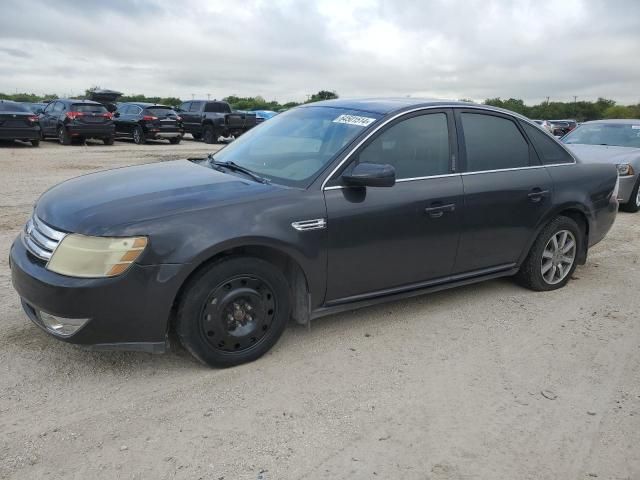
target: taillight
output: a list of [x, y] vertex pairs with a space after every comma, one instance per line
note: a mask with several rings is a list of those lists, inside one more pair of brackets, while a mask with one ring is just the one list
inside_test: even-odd
[[34, 115], [28, 117], [28, 121], [32, 123], [38, 122], [39, 118], [38, 116]]
[[111, 120], [113, 118], [113, 114], [110, 112], [108, 112], [101, 115], [106, 118]]
[[84, 116], [84, 113], [82, 112], [71, 111], [66, 113], [66, 117], [72, 120], [74, 120], [79, 117]]
[[154, 116], [145, 115], [142, 119], [146, 121], [153, 121], [158, 119], [158, 117]]

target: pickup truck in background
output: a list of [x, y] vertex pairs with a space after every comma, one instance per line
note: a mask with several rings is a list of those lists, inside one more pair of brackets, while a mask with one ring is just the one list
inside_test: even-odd
[[230, 105], [225, 101], [193, 100], [185, 102], [178, 107], [177, 111], [182, 118], [185, 133], [190, 133], [196, 141], [201, 139], [206, 143], [216, 143], [223, 138], [236, 137], [244, 133], [256, 125], [256, 114], [244, 112], [233, 112]]

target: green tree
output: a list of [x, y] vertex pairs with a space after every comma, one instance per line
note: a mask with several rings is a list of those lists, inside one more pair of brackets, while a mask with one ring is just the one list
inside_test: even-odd
[[316, 102], [318, 101], [335, 99], [339, 98], [338, 94], [334, 91], [321, 90], [315, 94], [312, 95], [306, 103]]
[[621, 119], [634, 118], [636, 113], [633, 106], [612, 105], [604, 110], [603, 115], [604, 119]]

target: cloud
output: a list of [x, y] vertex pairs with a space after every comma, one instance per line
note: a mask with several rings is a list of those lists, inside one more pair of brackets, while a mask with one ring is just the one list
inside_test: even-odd
[[421, 96], [451, 98], [517, 97], [533, 103], [548, 96], [560, 100], [604, 96], [625, 103], [639, 102], [640, 63], [636, 61], [640, 41], [640, 1], [566, 0], [562, 2], [543, 0], [434, 0], [429, 2], [404, 0], [326, 0], [315, 2], [284, 0], [255, 0], [244, 2], [107, 1], [99, 2], [5, 0], [0, 19], [0, 91], [26, 90], [41, 93], [78, 94], [94, 84], [130, 93], [190, 98], [194, 96], [259, 95], [280, 100], [300, 100], [321, 89], [333, 89], [343, 96]]

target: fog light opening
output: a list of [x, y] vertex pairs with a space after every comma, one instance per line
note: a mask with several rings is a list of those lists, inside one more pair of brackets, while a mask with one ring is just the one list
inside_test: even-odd
[[55, 316], [42, 311], [38, 311], [38, 317], [47, 330], [56, 335], [63, 337], [67, 337], [74, 334], [88, 322], [89, 318], [67, 318]]

